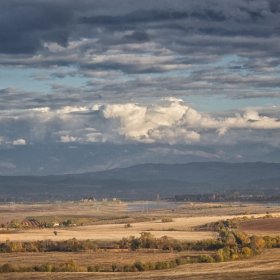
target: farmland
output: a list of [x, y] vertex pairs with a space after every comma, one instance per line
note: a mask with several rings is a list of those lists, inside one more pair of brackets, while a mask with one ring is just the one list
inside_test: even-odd
[[[256, 234], [263, 236], [261, 229], [266, 228], [265, 234], [272, 236], [280, 235], [277, 225], [280, 218], [258, 219], [265, 216], [268, 212], [274, 217], [278, 217], [280, 213], [279, 207], [270, 207], [260, 204], [245, 204], [183, 203], [176, 205], [167, 204], [161, 208], [153, 207], [158, 202], [119, 203], [63, 202], [58, 205], [53, 203], [32, 204], [2, 204], [0, 208], [2, 225], [13, 220], [24, 221], [31, 219], [38, 221], [57, 222], [61, 225], [57, 227], [34, 227], [2, 228], [0, 236], [0, 243], [13, 242], [32, 242], [39, 240], [57, 242], [74, 238], [78, 240], [93, 240], [100, 244], [109, 244], [110, 249], [102, 249], [102, 245], [97, 251], [61, 252], [14, 252], [1, 254], [0, 265], [6, 263], [18, 266], [37, 266], [49, 263], [53, 265], [67, 261], [71, 259], [76, 261], [78, 265], [85, 268], [92, 264], [96, 265], [109, 272], [93, 272], [95, 279], [153, 279], [185, 279], [186, 275], [190, 279], [206, 279], [226, 279], [224, 272], [233, 279], [240, 279], [241, 275], [246, 273], [246, 279], [276, 279], [280, 262], [277, 257], [280, 253], [279, 249], [266, 249], [260, 254], [247, 259], [218, 263], [189, 263], [165, 270], [144, 272], [112, 272], [112, 263], [118, 268], [138, 262], [144, 263], [151, 262], [173, 262], [178, 259], [196, 258], [200, 255], [215, 253], [210, 251], [187, 251], [148, 249], [131, 250], [118, 248], [117, 242], [124, 238], [132, 236], [139, 237], [141, 232], [151, 233], [154, 238], [166, 236], [175, 240], [194, 242], [198, 240], [217, 239], [218, 233], [211, 230], [199, 230], [199, 226], [236, 217], [247, 217], [247, 221], [240, 222], [239, 229], [251, 235]], [[38, 277], [42, 279], [53, 279], [51, 274], [39, 272], [33, 273], [19, 273], [0, 274], [0, 279], [30, 279]], [[62, 273], [56, 272], [56, 279], [81, 279], [90, 277], [89, 272]], [[62, 226], [62, 222], [71, 219], [71, 226]], [[163, 223], [163, 217], [169, 217], [170, 222]], [[133, 207], [138, 210], [132, 212]]]
[[240, 230], [249, 234], [254, 234], [264, 236], [264, 235], [275, 236], [280, 236], [280, 221], [279, 217], [274, 219], [260, 220], [251, 220], [245, 221], [240, 224]]

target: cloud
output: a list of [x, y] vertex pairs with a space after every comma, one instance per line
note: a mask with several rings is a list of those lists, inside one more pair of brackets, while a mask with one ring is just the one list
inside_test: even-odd
[[234, 117], [220, 117], [216, 118], [206, 114], [202, 114], [175, 99], [169, 99], [169, 104], [165, 105], [161, 104], [150, 107], [145, 107], [135, 104], [124, 104], [108, 105], [103, 110], [104, 118], [116, 118], [120, 121], [119, 126], [116, 130], [118, 134], [123, 135], [128, 139], [133, 139], [138, 141], [150, 143], [153, 142], [159, 142], [173, 144], [198, 142], [200, 139], [200, 134], [208, 130], [215, 130], [219, 136], [225, 135], [228, 130], [233, 129], [245, 129], [263, 130], [280, 129], [280, 122], [277, 118], [273, 118], [265, 116], [260, 116], [256, 110], [248, 109], [241, 115], [237, 112]]
[[198, 156], [204, 158], [216, 159], [217, 158], [222, 158], [223, 155], [224, 157], [225, 152], [221, 151], [219, 151], [214, 154], [199, 150], [179, 150], [175, 148], [171, 149], [172, 148], [166, 148], [160, 147], [158, 148], [149, 148], [149, 151], [159, 154], [171, 156], [172, 155], [180, 156], [191, 155]]
[[13, 140], [13, 145], [26, 145], [26, 141], [23, 139], [18, 139], [14, 141]]
[[13, 164], [8, 162], [0, 161], [0, 168], [4, 168], [2, 167], [10, 169], [15, 169], [16, 167], [17, 166]]
[[150, 39], [147, 33], [143, 31], [136, 31], [138, 30], [134, 31], [131, 35], [125, 35], [123, 38], [126, 40], [130, 41], [131, 43], [136, 42], [146, 42], [150, 40]]
[[57, 112], [59, 114], [68, 114], [74, 112], [84, 112], [89, 110], [85, 107], [81, 107], [73, 106], [75, 107], [70, 106], [66, 106], [61, 109], [58, 109]]
[[77, 142], [78, 140], [78, 138], [76, 137], [71, 136], [67, 135], [63, 136], [61, 136], [60, 141], [64, 143], [73, 142]]
[[173, 97], [154, 100], [152, 104], [144, 102], [131, 102], [104, 104], [100, 103], [92, 103], [82, 107], [76, 106], [66, 106], [55, 109], [43, 107], [34, 109], [6, 110], [0, 117], [0, 127], [2, 134], [1, 147], [11, 142], [15, 145], [24, 145], [28, 143], [53, 145], [58, 142], [83, 144], [100, 143], [125, 144], [133, 143], [181, 145], [195, 144], [206, 145], [210, 144], [220, 145], [224, 144], [231, 145], [238, 143], [254, 141], [265, 142], [270, 137], [270, 143], [278, 146], [277, 136], [280, 131], [280, 112], [278, 107], [263, 108], [259, 107], [250, 107], [244, 109], [220, 112], [206, 113], [200, 112], [191, 107], [188, 102]]
[[71, 28], [71, 22], [73, 18], [73, 7], [69, 9], [65, 3], [59, 2], [61, 3], [41, 1], [34, 3], [28, 0], [23, 2], [14, 0], [12, 0], [6, 3], [1, 3], [1, 21], [0, 26], [5, 29], [6, 32], [0, 34], [0, 52], [8, 54], [31, 54], [43, 49], [42, 41], [55, 42], [62, 46], [66, 47]]
[[103, 110], [103, 114], [106, 119], [116, 118], [120, 121], [119, 126], [116, 131], [119, 135], [124, 135], [126, 139], [131, 139], [136, 141], [149, 143], [158, 142], [174, 144], [180, 142], [185, 143], [199, 141], [199, 134], [194, 131], [189, 131], [185, 128], [178, 127], [178, 122], [188, 108], [187, 106], [179, 104], [178, 99], [171, 99], [172, 101], [167, 105], [157, 105], [149, 108], [135, 104], [119, 104], [107, 105]]
[[[26, 92], [22, 89], [8, 88], [0, 101], [1, 107], [7, 107], [7, 98], [11, 101], [10, 106], [27, 107], [36, 107], [40, 102], [43, 107], [61, 107], [62, 103], [72, 105], [77, 101], [79, 106], [97, 99], [115, 101], [121, 98], [126, 100], [136, 95], [143, 98], [154, 96], [158, 98], [163, 96], [216, 95], [225, 95], [230, 98], [279, 97], [280, 88], [279, 79], [279, 47], [280, 41], [279, 26], [279, 2], [270, 0], [259, 0], [251, 1], [243, 0], [231, 1], [217, 0], [183, 1], [179, 0], [174, 3], [170, 1], [129, 1], [117, 0], [112, 2], [106, 1], [93, 1], [81, 0], [78, 4], [71, 0], [58, 2], [42, 0], [37, 2], [11, 0], [4, 4], [0, 3], [0, 28], [7, 31], [0, 35], [0, 66], [19, 69], [27, 68], [42, 69], [42, 74], [34, 73], [29, 76], [37, 82], [49, 81], [52, 94], [39, 92]], [[83, 87], [69, 83], [69, 77], [78, 79], [82, 77], [87, 79]]]
[[[22, 149], [19, 144], [45, 147], [69, 146], [82, 147], [104, 146], [119, 145], [132, 145], [132, 150], [140, 147], [171, 148], [168, 157], [181, 157], [182, 163], [185, 157], [216, 158], [216, 150], [208, 151], [205, 147], [226, 146], [228, 151], [229, 147], [247, 145], [241, 152], [231, 152], [231, 156], [242, 155], [252, 146], [280, 147], [279, 123], [280, 71], [279, 47], [280, 43], [279, 21], [280, 3], [275, 0], [238, 0], [234, 1], [214, 0], [139, 1], [123, 0], [82, 0], [78, 2], [73, 0], [50, 1], [10, 0], [0, 2], [0, 29], [5, 31], [0, 34], [0, 113], [0, 151]], [[218, 104], [226, 104], [225, 108], [241, 108], [253, 103], [260, 107], [225, 110]], [[142, 153], [137, 153], [137, 160], [142, 161]], [[196, 146], [195, 151], [183, 148]], [[130, 162], [127, 158], [122, 157], [123, 162]], [[102, 166], [115, 166], [104, 162]], [[209, 112], [200, 112], [202, 107]], [[8, 157], [4, 162], [10, 162]]]

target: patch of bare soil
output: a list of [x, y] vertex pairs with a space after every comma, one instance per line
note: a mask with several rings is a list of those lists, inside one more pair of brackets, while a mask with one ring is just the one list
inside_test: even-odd
[[268, 219], [258, 219], [248, 220], [240, 223], [239, 225], [239, 229], [249, 234], [261, 235], [265, 235], [276, 236], [280, 235], [280, 218], [272, 218]]

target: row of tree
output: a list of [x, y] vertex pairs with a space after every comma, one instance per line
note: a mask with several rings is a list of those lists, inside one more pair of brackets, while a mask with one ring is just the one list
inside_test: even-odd
[[[220, 236], [218, 240], [220, 248], [214, 253], [206, 254], [195, 257], [185, 257], [170, 261], [158, 262], [147, 262], [149, 263], [136, 262], [131, 265], [120, 266], [116, 264], [112, 264], [111, 271], [120, 271], [129, 272], [151, 270], [166, 269], [189, 263], [196, 263], [194, 262], [205, 263], [221, 262], [244, 258], [248, 258], [256, 254], [260, 253], [263, 248], [271, 248], [280, 247], [280, 237], [268, 237], [270, 236], [261, 237], [255, 236], [249, 237], [241, 231], [220, 231]], [[15, 266], [11, 264], [5, 264], [0, 267], [0, 272], [34, 272], [38, 271], [45, 272], [91, 272], [100, 271], [99, 265], [91, 265], [87, 267], [78, 266], [74, 260], [70, 260], [70, 261], [56, 265], [48, 263], [40, 266], [25, 267]], [[165, 237], [156, 239], [150, 233], [142, 233], [138, 243], [138, 249], [143, 248], [150, 248], [159, 242], [165, 241], [165, 242], [173, 240]], [[200, 250], [213, 249], [213, 245], [217, 246], [213, 240], [203, 240], [203, 241], [188, 243], [192, 249]], [[178, 244], [179, 241], [173, 239], [174, 243], [169, 244], [168, 250], [172, 250], [172, 244]], [[77, 245], [76, 240], [71, 239], [69, 242]], [[103, 269], [102, 271], [109, 271], [108, 267]], [[136, 240], [136, 238], [130, 238], [130, 240]]]
[[217, 202], [234, 201], [266, 201], [276, 201], [278, 202], [280, 198], [280, 194], [272, 195], [259, 194], [241, 195], [240, 196], [239, 192], [235, 191], [235, 192], [228, 194], [224, 193], [210, 194], [191, 194], [179, 195], [175, 195], [174, 200], [177, 201], [201, 202], [211, 202], [215, 201]]
[[[134, 250], [145, 248], [164, 250], [175, 250], [179, 251], [188, 250], [194, 250], [217, 251], [226, 247], [232, 252], [231, 255], [236, 254], [247, 257], [252, 254], [260, 252], [262, 248], [273, 248], [280, 247], [280, 237], [271, 237], [267, 236], [263, 237], [252, 236], [250, 237], [244, 233], [238, 230], [229, 230], [225, 228], [221, 228], [219, 232], [219, 239], [206, 239], [199, 241], [182, 241], [166, 236], [156, 238], [149, 232], [142, 232], [138, 238], [133, 236], [120, 240], [117, 245], [120, 248]], [[0, 253], [19, 252], [42, 252], [59, 251], [66, 252], [89, 251], [95, 251], [99, 248], [97, 242], [90, 240], [78, 240], [75, 238], [63, 241], [55, 241], [49, 240], [29, 242], [15, 242], [7, 241], [0, 244]], [[248, 256], [248, 249], [250, 249], [250, 253]], [[249, 248], [241, 251], [245, 247]], [[228, 260], [228, 255], [224, 259]], [[230, 259], [236, 258], [235, 256]]]
[[241, 198], [238, 192], [234, 192], [230, 194], [193, 194], [179, 195], [175, 195], [174, 200], [176, 201], [180, 201], [199, 202], [210, 202], [215, 201], [219, 202], [228, 201], [235, 201], [243, 198], [242, 196]]
[[96, 242], [91, 240], [78, 240], [75, 238], [63, 241], [42, 240], [38, 240], [33, 242], [15, 242], [7, 241], [0, 244], [0, 252], [4, 253], [17, 252], [40, 252], [61, 251], [66, 252], [89, 251], [95, 251], [99, 248]]
[[130, 265], [124, 265], [124, 266], [113, 263], [110, 268], [107, 266], [102, 268], [97, 263], [96, 265], [82, 266], [77, 265], [76, 260], [70, 260], [67, 262], [56, 265], [49, 263], [44, 264], [39, 266], [32, 266], [28, 267], [20, 266], [13, 265], [8, 263], [0, 266], [0, 272], [4, 273], [11, 272], [99, 272], [97, 271], [108, 272], [110, 271], [115, 272], [132, 272], [152, 270], [156, 270], [167, 269], [171, 268], [188, 263], [193, 262], [198, 262], [204, 258], [193, 258], [192, 260], [188, 257], [182, 257], [184, 258], [179, 258], [175, 260], [168, 261], [150, 262], [144, 263], [137, 261]]

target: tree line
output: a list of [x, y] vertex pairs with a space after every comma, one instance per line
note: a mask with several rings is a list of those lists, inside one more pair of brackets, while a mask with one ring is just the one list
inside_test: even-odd
[[8, 240], [0, 244], [0, 253], [21, 252], [46, 252], [57, 251], [66, 252], [89, 251], [95, 251], [98, 249], [98, 245], [95, 241], [89, 240], [78, 240], [75, 238], [63, 241], [42, 240], [38, 240], [33, 242], [12, 242]]
[[280, 197], [280, 194], [273, 195], [257, 194], [244, 195], [240, 195], [239, 192], [235, 191], [235, 192], [227, 194], [225, 193], [203, 194], [195, 194], [175, 195], [175, 196], [173, 200], [178, 201], [200, 202], [223, 202], [242, 201], [269, 201], [267, 202], [274, 201], [279, 201]]

